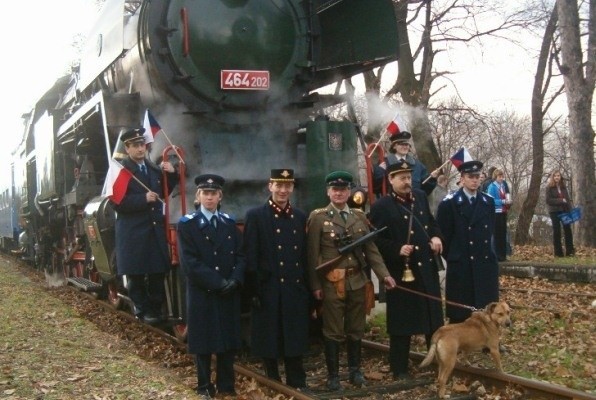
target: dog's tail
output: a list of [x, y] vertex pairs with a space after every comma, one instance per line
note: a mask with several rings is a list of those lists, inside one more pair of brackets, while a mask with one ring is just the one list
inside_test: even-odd
[[421, 361], [420, 367], [425, 367], [429, 365], [433, 360], [435, 356], [436, 352], [437, 345], [436, 343], [432, 343], [426, 356], [422, 362]]

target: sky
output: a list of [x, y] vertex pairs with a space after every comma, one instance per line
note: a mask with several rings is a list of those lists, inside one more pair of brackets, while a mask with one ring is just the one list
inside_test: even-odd
[[[71, 61], [77, 58], [72, 43], [76, 33], [86, 34], [97, 13], [96, 0], [30, 0], [25, 3], [9, 2], [4, 6], [5, 16], [9, 16], [0, 26], [0, 44], [5, 56], [3, 64], [4, 71], [0, 76], [0, 94], [3, 98], [2, 115], [7, 134], [3, 135], [10, 142], [0, 146], [0, 156], [14, 148], [22, 137], [23, 125], [20, 116], [31, 109], [36, 99], [67, 71]], [[535, 66], [535, 62], [526, 50], [502, 44], [480, 51], [462, 50], [437, 57], [442, 64], [440, 68], [458, 72], [452, 77], [465, 101], [482, 109], [513, 109], [529, 114], [529, 104]], [[454, 93], [444, 91], [446, 97]]]

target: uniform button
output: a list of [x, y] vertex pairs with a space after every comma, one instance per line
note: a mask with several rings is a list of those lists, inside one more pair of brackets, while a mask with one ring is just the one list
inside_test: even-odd
[[217, 251], [213, 251], [215, 252], [212, 254], [217, 255]]
[[300, 283], [300, 279], [298, 279], [297, 278], [296, 283]]
[[217, 265], [215, 268], [216, 271], [219, 271], [219, 267]]
[[413, 230], [409, 232], [411, 233], [409, 234], [412, 234], [413, 236], [414, 232]]
[[472, 227], [471, 226], [467, 229], [472, 230]]
[[279, 215], [277, 214], [275, 214], [275, 218], [279, 218]]
[[488, 228], [488, 225], [483, 226], [486, 228]]
[[283, 283], [284, 282], [284, 278], [280, 278], [280, 282]]
[[280, 229], [276, 229], [276, 232], [279, 233], [280, 233]]
[[419, 246], [415, 246], [415, 248], [414, 246], [415, 250], [419, 250]]
[[206, 236], [206, 239], [209, 240], [209, 236]]
[[295, 250], [298, 250], [298, 246], [296, 244], [294, 247]]
[[408, 218], [407, 214], [406, 216], [405, 214], [404, 219], [406, 219], [407, 221]]
[[488, 259], [488, 256], [485, 256], [485, 259]]
[[348, 260], [352, 260], [352, 259], [351, 255], [349, 258], [348, 256]]
[[299, 266], [299, 263], [297, 261], [295, 265], [298, 266]]
[[423, 212], [421, 211], [418, 213], [421, 215], [423, 215]]
[[156, 222], [153, 222], [153, 225], [156, 225]]
[[420, 262], [418, 262], [418, 266], [422, 266], [422, 263]]
[[234, 254], [234, 251], [231, 251], [230, 254]]
[[278, 245], [278, 249], [281, 250], [282, 248], [282, 246], [280, 245]]
[[295, 230], [293, 230], [293, 233], [296, 234], [298, 232]]
[[427, 229], [428, 229], [428, 225], [424, 225], [424, 228]]
[[488, 243], [488, 240], [483, 241], [486, 243]]
[[279, 265], [282, 266], [285, 264], [282, 262], [280, 262]]
[[290, 218], [294, 218], [294, 217], [293, 213], [290, 217]]
[[469, 244], [472, 245], [473, 245], [473, 241], [470, 241]]
[[470, 259], [473, 260], [474, 258], [474, 256], [470, 256]]
[[233, 237], [229, 236], [228, 236], [227, 240], [228, 238], [229, 240]]

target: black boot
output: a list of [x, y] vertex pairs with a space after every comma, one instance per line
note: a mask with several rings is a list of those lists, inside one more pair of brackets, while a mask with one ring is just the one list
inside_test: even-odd
[[326, 363], [328, 371], [328, 378], [326, 384], [327, 389], [330, 391], [337, 391], [341, 390], [341, 387], [339, 379], [339, 348], [340, 343], [336, 341], [328, 339], [325, 339], [325, 355]]
[[269, 378], [281, 382], [281, 378], [279, 374], [278, 361], [277, 359], [271, 358], [264, 358], [263, 363], [266, 375]]
[[347, 352], [349, 372], [349, 382], [357, 387], [361, 387], [367, 382], [360, 370], [361, 354], [361, 340], [347, 340]]

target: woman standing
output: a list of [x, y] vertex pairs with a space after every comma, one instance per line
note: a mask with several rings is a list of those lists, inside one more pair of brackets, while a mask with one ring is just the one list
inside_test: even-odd
[[[549, 176], [546, 189], [546, 201], [553, 228], [553, 239], [554, 253], [555, 257], [564, 257], [561, 241], [561, 222], [559, 215], [565, 212], [569, 212], [572, 208], [569, 194], [563, 179], [559, 170], [554, 170]], [[570, 225], [563, 225], [565, 242], [566, 255], [571, 257], [574, 253], [573, 237]]]
[[488, 187], [487, 193], [494, 198], [496, 216], [495, 221], [494, 240], [496, 253], [498, 261], [506, 261], [507, 249], [507, 212], [511, 201], [504, 178], [504, 174], [503, 170], [496, 168], [492, 175], [492, 181]]

